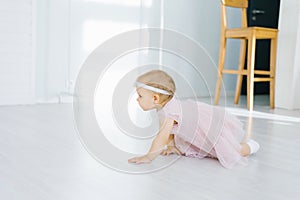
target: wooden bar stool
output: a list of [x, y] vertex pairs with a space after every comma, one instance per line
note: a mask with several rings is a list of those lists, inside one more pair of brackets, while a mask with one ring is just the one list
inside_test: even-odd
[[[221, 0], [221, 27], [220, 46], [218, 68], [218, 76], [216, 85], [215, 96], [215, 104], [217, 105], [219, 103], [221, 84], [222, 86], [222, 78], [223, 74], [237, 74], [237, 79], [234, 104], [238, 104], [239, 99], [241, 90], [242, 83], [242, 79], [243, 75], [247, 75], [247, 104], [248, 110], [253, 110], [254, 90], [254, 82], [270, 82], [270, 107], [274, 108], [275, 79], [276, 57], [277, 41], [277, 37], [278, 29], [259, 27], [247, 27], [247, 14], [248, 0]], [[254, 70], [255, 60], [256, 39], [271, 39], [270, 58], [270, 70]], [[237, 70], [224, 69], [224, 65], [226, 52], [226, 44], [227, 38], [234, 39], [241, 39], [239, 65]], [[226, 7], [229, 7], [240, 8], [242, 12], [242, 24], [240, 28], [227, 29]], [[247, 67], [248, 68], [244, 69], [246, 49], [246, 45], [248, 45], [247, 62]], [[255, 77], [256, 74], [260, 75], [264, 75], [266, 77]]]

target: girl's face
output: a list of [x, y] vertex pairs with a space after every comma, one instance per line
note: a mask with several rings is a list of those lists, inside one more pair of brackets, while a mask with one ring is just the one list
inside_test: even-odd
[[157, 108], [157, 104], [155, 102], [155, 94], [151, 91], [147, 90], [143, 88], [137, 88], [138, 97], [137, 100], [139, 104], [144, 111], [151, 110]]

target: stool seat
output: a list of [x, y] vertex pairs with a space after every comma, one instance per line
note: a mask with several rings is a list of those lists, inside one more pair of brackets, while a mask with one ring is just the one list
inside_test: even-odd
[[225, 37], [228, 38], [245, 39], [251, 37], [251, 35], [255, 35], [256, 39], [267, 39], [276, 38], [277, 36], [278, 29], [269, 28], [257, 27], [246, 27], [244, 28], [240, 28], [226, 29], [225, 33]]
[[[237, 104], [239, 100], [241, 90], [242, 82], [242, 76], [247, 76], [247, 106], [248, 110], [253, 110], [254, 90], [254, 82], [270, 82], [270, 107], [274, 109], [275, 85], [276, 54], [277, 49], [277, 45], [278, 29], [263, 27], [247, 27], [247, 15], [246, 10], [248, 6], [248, 0], [221, 0], [221, 22], [220, 45], [218, 67], [218, 76], [216, 85], [215, 96], [215, 104], [217, 105], [219, 101], [223, 74], [237, 74], [237, 80], [234, 103]], [[270, 70], [254, 70], [255, 61], [256, 39], [271, 39], [270, 56]], [[239, 64], [238, 69], [224, 69], [225, 58], [226, 54], [226, 44], [228, 38], [233, 39], [237, 39], [241, 40], [241, 43], [239, 59]], [[232, 7], [241, 9], [242, 13], [242, 23], [240, 28], [227, 28], [226, 7]], [[246, 69], [244, 69], [246, 54], [246, 49], [248, 45], [247, 62]], [[255, 75], [260, 75], [259, 77], [255, 77]]]

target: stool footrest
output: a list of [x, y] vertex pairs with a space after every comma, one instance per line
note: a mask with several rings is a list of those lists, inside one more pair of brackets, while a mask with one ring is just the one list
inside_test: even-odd
[[[229, 74], [238, 74], [247, 75], [248, 71], [249, 70], [241, 70], [243, 71], [235, 70], [228, 69], [224, 69], [223, 68], [222, 73]], [[254, 74], [265, 75], [270, 75], [271, 73], [270, 71], [260, 70], [254, 70]]]
[[254, 82], [268, 82], [274, 80], [274, 78], [254, 78]]
[[231, 74], [238, 74], [247, 75], [247, 70], [241, 70], [243, 71], [236, 70], [224, 69], [223, 68], [222, 73]]

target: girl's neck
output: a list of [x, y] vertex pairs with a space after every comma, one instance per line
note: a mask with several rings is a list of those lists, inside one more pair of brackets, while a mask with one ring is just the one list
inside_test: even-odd
[[161, 110], [164, 106], [165, 105], [157, 104], [155, 107], [156, 111], [157, 111]]

